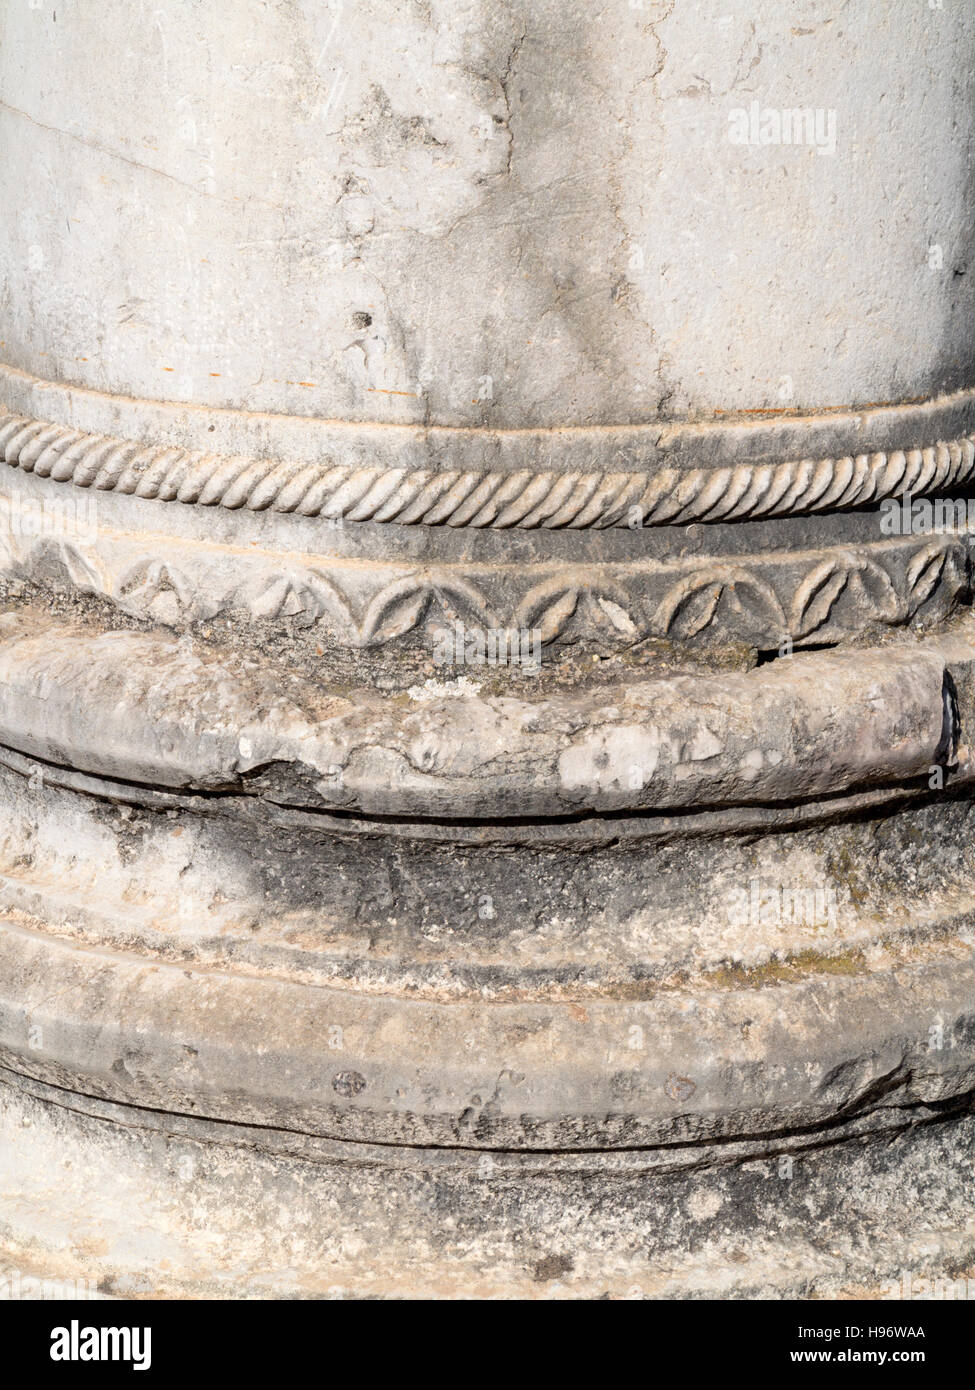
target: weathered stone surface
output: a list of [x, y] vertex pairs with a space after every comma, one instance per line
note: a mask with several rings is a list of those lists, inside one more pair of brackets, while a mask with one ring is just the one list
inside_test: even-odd
[[[7, 7], [0, 34], [0, 1266], [93, 1281], [109, 1296], [884, 1297], [905, 1270], [951, 1275], [973, 1268], [975, 635], [967, 496], [975, 478], [971, 247], [972, 19], [961, 10], [892, 0], [878, 16], [815, 0], [783, 8], [752, 0], [725, 18], [670, 4], [375, 3], [158, 5], [136, 34], [129, 5]], [[956, 497], [960, 524], [914, 527], [910, 499]], [[907, 528], [884, 527], [879, 507], [897, 501]]]
[[[15, 5], [3, 18], [2, 110], [6, 361], [27, 371], [132, 396], [342, 419], [517, 427], [611, 424], [781, 405], [782, 377], [792, 378], [792, 403], [806, 410], [900, 400], [970, 386], [972, 188], [968, 168], [973, 103], [970, 15], [899, 0], [877, 14], [818, 0], [744, 0], [728, 15], [689, 15], [665, 0], [593, 10], [589, 2], [394, 4], [379, 0], [287, 7], [219, 0], [187, 19], [180, 5], [160, 3], [143, 33], [134, 32], [128, 0], [106, 0], [96, 14]], [[732, 143], [730, 115], [760, 109], [833, 112], [804, 145]], [[38, 165], [46, 170], [42, 203], [24, 197]], [[929, 269], [930, 245], [942, 247], [943, 272]], [[113, 80], [91, 82], [115, 54]]]
[[917, 647], [818, 654], [797, 662], [781, 661], [746, 674], [619, 683], [544, 698], [486, 695], [471, 676], [426, 682], [392, 698], [369, 690], [340, 693], [294, 680], [284, 691], [274, 673], [247, 663], [198, 653], [184, 638], [121, 632], [99, 635], [10, 614], [0, 619], [0, 742], [47, 762], [126, 781], [184, 790], [263, 789], [284, 804], [404, 817], [439, 816], [468, 819], [782, 802], [919, 777], [953, 752], [955, 733], [946, 717], [945, 664], [939, 652]]

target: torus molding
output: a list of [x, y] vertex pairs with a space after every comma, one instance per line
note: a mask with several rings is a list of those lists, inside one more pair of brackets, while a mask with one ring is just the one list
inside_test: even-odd
[[[57, 385], [0, 367], [0, 449], [7, 464], [55, 481], [154, 500], [364, 522], [498, 529], [573, 529], [677, 525], [785, 516], [869, 506], [889, 497], [963, 487], [975, 473], [975, 392], [916, 405], [755, 421], [506, 431], [325, 421], [137, 401]], [[189, 447], [207, 433], [214, 449]]]

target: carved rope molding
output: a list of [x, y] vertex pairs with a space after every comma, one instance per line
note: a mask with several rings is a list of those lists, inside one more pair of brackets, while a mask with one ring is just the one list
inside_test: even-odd
[[301, 516], [428, 526], [573, 529], [741, 520], [865, 506], [907, 492], [919, 494], [969, 481], [975, 471], [975, 434], [918, 447], [829, 458], [690, 469], [664, 467], [654, 472], [412, 469], [244, 458], [174, 447], [150, 446], [4, 411], [0, 413], [0, 449], [7, 464], [52, 480], [154, 500], [295, 513]]

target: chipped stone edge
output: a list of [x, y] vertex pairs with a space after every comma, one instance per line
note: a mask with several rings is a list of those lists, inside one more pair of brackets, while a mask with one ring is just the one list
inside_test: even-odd
[[124, 631], [94, 637], [83, 628], [11, 613], [0, 619], [0, 744], [33, 758], [81, 772], [172, 791], [210, 790], [263, 795], [275, 803], [342, 814], [465, 821], [561, 817], [795, 803], [886, 785], [906, 786], [953, 758], [958, 729], [947, 726], [946, 662], [936, 639], [881, 648], [799, 654], [748, 672], [712, 677], [681, 675], [540, 697], [485, 696], [468, 681], [420, 701], [367, 690], [332, 696], [306, 681], [284, 693], [270, 669], [242, 667], [167, 634]]

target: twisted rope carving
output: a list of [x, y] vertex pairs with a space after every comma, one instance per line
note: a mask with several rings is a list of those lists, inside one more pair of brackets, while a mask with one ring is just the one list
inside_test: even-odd
[[155, 500], [296, 513], [302, 516], [415, 525], [506, 528], [595, 528], [740, 520], [862, 506], [908, 492], [920, 494], [967, 481], [975, 470], [975, 435], [923, 447], [843, 457], [721, 467], [632, 472], [445, 471], [248, 459], [170, 447], [151, 447], [0, 411], [0, 449], [7, 464], [61, 482]]

